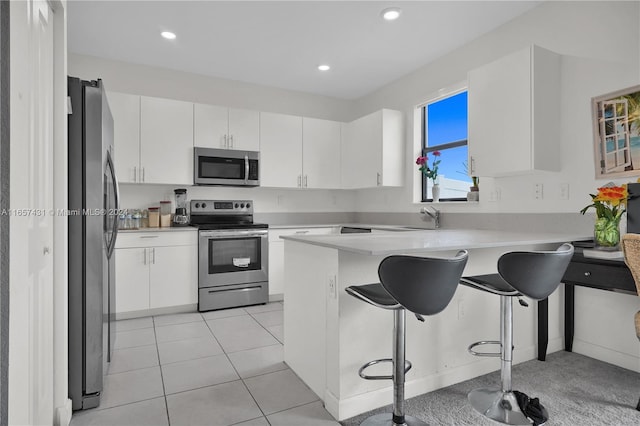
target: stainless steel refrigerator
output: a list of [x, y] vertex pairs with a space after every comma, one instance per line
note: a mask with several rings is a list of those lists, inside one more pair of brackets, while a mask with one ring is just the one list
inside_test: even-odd
[[69, 265], [68, 308], [69, 356], [69, 396], [72, 401], [73, 410], [92, 408], [99, 405], [103, 384], [103, 374], [110, 359], [114, 344], [115, 264], [114, 248], [117, 235], [117, 211], [119, 207], [119, 190], [113, 162], [113, 120], [106, 97], [102, 81], [85, 81], [69, 76], [68, 81], [69, 109], [68, 114], [68, 137]]

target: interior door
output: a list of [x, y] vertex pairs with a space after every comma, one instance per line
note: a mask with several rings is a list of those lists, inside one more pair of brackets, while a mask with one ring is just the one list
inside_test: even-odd
[[[50, 212], [53, 207], [53, 14], [46, 1], [12, 2], [11, 4], [11, 122], [11, 209], [33, 209], [23, 215], [11, 218], [10, 300], [9, 391], [9, 424], [51, 424], [53, 420], [53, 390], [54, 386], [53, 351], [53, 216]], [[15, 47], [24, 47], [19, 52]]]

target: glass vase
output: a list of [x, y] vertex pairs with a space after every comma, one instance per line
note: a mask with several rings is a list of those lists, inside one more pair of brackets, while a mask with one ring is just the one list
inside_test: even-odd
[[594, 228], [594, 236], [595, 248], [603, 250], [612, 250], [610, 251], [618, 250], [620, 239], [620, 218], [609, 219], [605, 217], [601, 217], [596, 220]]

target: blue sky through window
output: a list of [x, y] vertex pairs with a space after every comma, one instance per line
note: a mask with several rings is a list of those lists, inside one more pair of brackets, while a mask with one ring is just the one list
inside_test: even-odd
[[[427, 105], [427, 146], [432, 147], [442, 144], [467, 139], [467, 92], [465, 91], [448, 98]], [[470, 178], [466, 175], [464, 165], [467, 161], [467, 146], [449, 149], [442, 152], [439, 174], [446, 176], [447, 178], [471, 182]], [[434, 160], [430, 158], [429, 164]]]

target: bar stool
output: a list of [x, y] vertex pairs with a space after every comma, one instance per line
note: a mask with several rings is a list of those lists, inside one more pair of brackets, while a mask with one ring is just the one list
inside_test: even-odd
[[[363, 379], [372, 380], [382, 380], [387, 379], [393, 381], [393, 414], [385, 413], [372, 416], [360, 424], [364, 426], [393, 425], [422, 426], [427, 424], [417, 418], [404, 415], [404, 393], [405, 375], [411, 367], [411, 363], [405, 359], [405, 309], [414, 313], [419, 320], [424, 321], [423, 315], [433, 315], [439, 313], [448, 305], [454, 294], [467, 261], [468, 255], [467, 251], [461, 250], [452, 258], [431, 258], [394, 255], [383, 259], [378, 268], [379, 283], [346, 287], [347, 293], [374, 306], [394, 311], [393, 351], [392, 358], [373, 360], [363, 365], [358, 372]], [[365, 368], [383, 362], [392, 362], [392, 375], [378, 376], [371, 376], [364, 373]]]
[[[509, 252], [502, 255], [498, 261], [498, 274], [481, 275], [461, 278], [461, 284], [500, 296], [500, 312], [501, 320], [500, 341], [482, 341], [471, 344], [467, 350], [474, 356], [501, 357], [501, 390], [487, 389], [472, 390], [468, 396], [469, 401], [476, 410], [492, 420], [511, 425], [529, 425], [533, 423], [522, 413], [512, 390], [511, 375], [513, 344], [513, 323], [512, 298], [517, 296], [521, 305], [528, 306], [520, 297], [524, 295], [535, 300], [542, 300], [548, 297], [558, 286], [572, 257], [574, 249], [571, 244], [564, 244], [554, 251]], [[474, 347], [488, 344], [500, 345], [501, 349], [499, 353], [475, 352]]]

